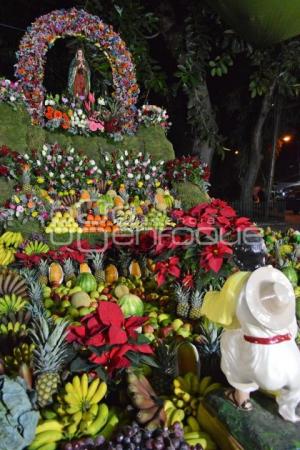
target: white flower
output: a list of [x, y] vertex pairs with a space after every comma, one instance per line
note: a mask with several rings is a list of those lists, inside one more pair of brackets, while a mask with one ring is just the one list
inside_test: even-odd
[[66, 176], [62, 173], [60, 176], [61, 179], [64, 179], [65, 177]]
[[163, 159], [162, 162], [161, 160], [159, 164], [161, 165], [165, 164], [164, 163]]
[[16, 100], [16, 97], [12, 95], [11, 97], [10, 95], [10, 101], [13, 102]]
[[24, 159], [29, 160], [29, 155], [28, 154], [24, 154]]
[[138, 157], [141, 157], [142, 156], [142, 152], [139, 152], [138, 155]]
[[127, 168], [129, 164], [129, 162], [128, 161], [124, 161], [126, 162], [124, 163]]
[[102, 174], [102, 170], [100, 169], [99, 169], [96, 171], [100, 174]]
[[153, 172], [157, 170], [157, 167], [155, 166], [153, 166], [152, 169]]
[[90, 160], [90, 164], [94, 166], [95, 164], [96, 166], [96, 162], [94, 160]]
[[52, 158], [51, 155], [47, 155], [47, 160], [50, 161], [51, 161]]
[[123, 155], [122, 157], [121, 155], [120, 160], [123, 161], [124, 159]]
[[43, 150], [46, 151], [48, 150], [48, 147], [45, 143], [43, 146]]
[[40, 160], [38, 160], [36, 161], [37, 165], [37, 166], [41, 166], [41, 164]]
[[108, 155], [105, 155], [105, 161], [107, 161], [108, 163], [109, 159]]
[[53, 172], [49, 172], [49, 176], [52, 178], [54, 176]]
[[82, 160], [80, 161], [79, 162], [79, 166], [82, 166], [83, 162]]
[[105, 104], [105, 100], [101, 97], [99, 97], [97, 101], [100, 106], [104, 106]]
[[121, 169], [121, 165], [118, 163], [117, 162], [116, 167], [119, 171]]
[[127, 155], [128, 157], [128, 151], [126, 149], [124, 153], [126, 157]]
[[128, 173], [128, 178], [132, 179], [134, 176], [132, 173]]
[[77, 112], [78, 116], [81, 116], [83, 113], [82, 109], [78, 109]]
[[150, 179], [150, 175], [148, 174], [145, 175], [145, 180], [149, 180]]
[[57, 161], [61, 161], [62, 159], [62, 155], [57, 155]]
[[48, 104], [49, 106], [49, 101], [47, 99], [45, 102], [46, 107]]
[[138, 159], [135, 159], [134, 161], [135, 165], [138, 165], [139, 162]]

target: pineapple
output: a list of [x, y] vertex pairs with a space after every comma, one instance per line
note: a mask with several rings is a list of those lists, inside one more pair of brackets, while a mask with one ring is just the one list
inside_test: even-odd
[[152, 375], [151, 384], [155, 387], [155, 391], [159, 394], [163, 394], [165, 395], [171, 393], [172, 387], [172, 382], [176, 375], [177, 359], [177, 344], [173, 342], [168, 344], [164, 342], [160, 344], [156, 347], [155, 353], [156, 357], [157, 368], [153, 368]]
[[26, 165], [25, 167], [24, 165], [22, 176], [22, 189], [25, 194], [30, 194], [32, 191], [31, 180], [30, 169], [28, 165]]
[[191, 297], [191, 308], [189, 314], [189, 318], [193, 320], [198, 319], [201, 317], [201, 310], [203, 299], [203, 293], [196, 289], [192, 294]]
[[74, 281], [76, 278], [74, 265], [73, 261], [69, 258], [64, 262], [63, 268], [66, 282], [70, 281]]
[[39, 281], [36, 281], [30, 284], [29, 290], [30, 304], [31, 302], [30, 309], [33, 317], [35, 317], [40, 315], [44, 315], [45, 311], [44, 305], [43, 302], [44, 295], [43, 294], [43, 287]]
[[68, 345], [65, 339], [68, 322], [63, 320], [55, 324], [51, 319], [46, 318], [42, 315], [37, 315], [33, 320], [33, 326], [31, 332], [32, 340], [35, 346], [32, 360], [34, 372], [36, 376], [35, 383], [35, 389], [37, 393], [37, 400], [40, 408], [52, 403], [52, 397], [57, 391], [60, 381], [60, 372], [64, 366], [68, 353]]
[[103, 263], [104, 257], [103, 253], [100, 253], [98, 252], [93, 255], [93, 261], [94, 275], [96, 279], [97, 283], [103, 282], [105, 279], [105, 272], [103, 267]]
[[198, 330], [199, 336], [197, 340], [196, 346], [199, 353], [201, 364], [201, 378], [207, 375], [211, 375], [215, 381], [224, 381], [224, 378], [221, 373], [220, 368], [220, 340], [222, 329], [206, 318], [200, 325], [200, 329]]
[[47, 285], [48, 283], [48, 278], [49, 266], [47, 261], [45, 260], [41, 260], [38, 267], [39, 275], [38, 279], [41, 284], [43, 285]]
[[181, 285], [177, 284], [175, 288], [175, 295], [177, 302], [177, 307], [176, 311], [178, 316], [185, 318], [187, 318], [189, 314], [190, 306], [189, 301], [190, 293], [189, 289], [183, 288]]

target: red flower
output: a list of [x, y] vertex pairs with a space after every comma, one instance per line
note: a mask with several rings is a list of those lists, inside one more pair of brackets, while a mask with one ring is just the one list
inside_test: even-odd
[[98, 353], [92, 352], [89, 358], [90, 361], [105, 366], [109, 373], [113, 373], [115, 370], [128, 367], [132, 364], [126, 356], [129, 351], [147, 354], [152, 354], [153, 352], [149, 344], [137, 344], [138, 334], [136, 330], [144, 324], [148, 319], [147, 317], [132, 317], [125, 319], [124, 315], [120, 307], [116, 303], [110, 302], [99, 302], [97, 310], [81, 319], [81, 325], [74, 325], [69, 327], [69, 332], [67, 336], [68, 342], [76, 342], [85, 347], [91, 346], [101, 349], [103, 346], [103, 351]]
[[194, 282], [193, 275], [191, 274], [187, 274], [187, 276], [186, 274], [182, 280], [182, 283], [185, 288], [193, 288], [194, 286]]
[[179, 257], [175, 256], [171, 257], [167, 260], [168, 261], [162, 262], [163, 261], [157, 263], [155, 269], [157, 273], [156, 279], [159, 287], [161, 285], [166, 281], [166, 276], [170, 275], [176, 278], [180, 277], [181, 270], [179, 266]]
[[205, 247], [201, 255], [200, 265], [207, 271], [212, 270], [217, 273], [221, 268], [225, 257], [233, 253], [233, 249], [226, 245], [221, 242], [213, 245], [209, 245]]
[[172, 211], [171, 214], [172, 218], [177, 219], [178, 219], [184, 216], [185, 213], [184, 212], [182, 209], [176, 209]]
[[1, 167], [0, 165], [0, 176], [5, 176], [9, 175], [9, 169], [7, 167], [2, 165]]
[[9, 155], [10, 151], [8, 147], [4, 145], [0, 147], [0, 155], [1, 157], [5, 157]]

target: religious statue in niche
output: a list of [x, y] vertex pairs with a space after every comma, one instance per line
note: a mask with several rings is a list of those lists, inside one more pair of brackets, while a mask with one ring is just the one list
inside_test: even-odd
[[250, 398], [250, 393], [260, 388], [269, 391], [277, 391], [276, 400], [279, 407], [279, 414], [286, 420], [293, 422], [299, 421], [300, 417], [296, 413], [296, 408], [300, 401], [300, 352], [295, 341], [297, 330], [297, 325], [295, 313], [295, 297], [292, 285], [285, 275], [280, 271], [270, 266], [265, 265], [266, 248], [263, 240], [258, 234], [253, 234], [247, 237], [247, 242], [242, 242], [235, 247], [235, 257], [236, 263], [240, 270], [229, 277], [220, 292], [208, 292], [205, 297], [202, 312], [207, 318], [225, 327], [221, 339], [221, 368], [232, 388], [227, 390], [225, 395], [236, 407], [245, 411], [251, 411], [253, 407]]
[[75, 56], [71, 62], [69, 69], [68, 84], [68, 88], [69, 94], [73, 97], [78, 97], [83, 100], [87, 97], [90, 91], [90, 69], [85, 57], [83, 49], [79, 48], [76, 53]]

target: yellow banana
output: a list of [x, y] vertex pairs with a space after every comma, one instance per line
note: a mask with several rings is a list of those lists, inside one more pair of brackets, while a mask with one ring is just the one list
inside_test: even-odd
[[71, 406], [67, 408], [66, 407], [66, 412], [70, 415], [76, 414], [77, 412], [81, 410], [81, 405], [79, 404], [77, 405]]
[[205, 376], [201, 381], [199, 385], [198, 393], [202, 395], [204, 395], [204, 393], [210, 384], [211, 384], [212, 378], [211, 376]]
[[94, 395], [99, 385], [100, 381], [100, 379], [99, 378], [95, 378], [90, 384], [88, 390], [87, 397], [86, 395], [86, 400], [89, 402]]
[[87, 427], [86, 431], [89, 435], [93, 436], [98, 433], [99, 433], [101, 429], [105, 426], [108, 420], [109, 411], [108, 406], [104, 403], [102, 403], [99, 407], [98, 413], [96, 419]]
[[80, 393], [77, 393], [72, 383], [70, 382], [65, 385], [65, 389], [67, 393], [73, 396], [79, 401], [81, 401]]
[[76, 392], [80, 399], [82, 399], [82, 395], [81, 384], [80, 379], [78, 375], [74, 376], [74, 377], [72, 381], [72, 384], [74, 388], [75, 392]]
[[67, 433], [69, 438], [71, 438], [75, 436], [78, 430], [78, 425], [77, 423], [73, 423], [67, 427]]
[[78, 425], [82, 419], [82, 415], [83, 415], [82, 411], [80, 411], [76, 412], [72, 417], [72, 420]]
[[90, 404], [98, 403], [103, 399], [106, 394], [107, 390], [107, 385], [105, 382], [101, 382], [94, 395], [90, 401]]
[[193, 432], [197, 432], [200, 431], [200, 426], [198, 422], [193, 416], [189, 416], [187, 419], [187, 423], [189, 427], [190, 427]]
[[56, 442], [52, 442], [52, 443], [45, 444], [38, 448], [38, 450], [56, 450], [57, 446], [57, 443]]
[[74, 394], [66, 394], [65, 396], [64, 394], [64, 399], [66, 403], [68, 403], [71, 407], [74, 406], [75, 406], [81, 403], [78, 399]]
[[223, 386], [219, 383], [213, 383], [209, 385], [206, 390], [205, 390], [203, 395], [205, 396], [209, 394], [211, 392], [221, 388]]
[[37, 426], [36, 431], [36, 435], [46, 431], [60, 431], [60, 433], [63, 429], [63, 425], [56, 420], [46, 420], [41, 423], [41, 424]]
[[88, 392], [88, 385], [89, 383], [88, 376], [85, 372], [81, 377], [81, 384], [82, 398], [85, 400]]
[[29, 450], [36, 450], [40, 448], [43, 445], [56, 442], [62, 439], [63, 437], [63, 433], [59, 431], [55, 431], [51, 430], [52, 431], [45, 431], [37, 435], [34, 440], [29, 446]]
[[183, 410], [184, 409], [176, 409], [172, 414], [171, 418], [170, 419], [170, 424], [172, 425], [176, 423], [176, 422], [180, 423], [184, 420], [185, 414]]

